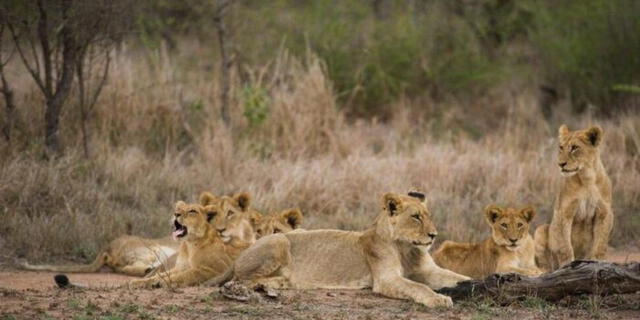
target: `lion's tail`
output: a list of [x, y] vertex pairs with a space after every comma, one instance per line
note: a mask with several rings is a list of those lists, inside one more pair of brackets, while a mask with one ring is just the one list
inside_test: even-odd
[[81, 265], [32, 265], [28, 263], [21, 264], [23, 268], [28, 270], [39, 271], [68, 272], [73, 273], [88, 273], [95, 272], [99, 271], [102, 266], [106, 263], [109, 257], [108, 253], [102, 251], [95, 259], [91, 264]]

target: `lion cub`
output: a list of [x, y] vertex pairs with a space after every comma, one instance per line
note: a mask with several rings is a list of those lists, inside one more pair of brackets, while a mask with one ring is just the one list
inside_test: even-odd
[[454, 285], [469, 278], [441, 268], [434, 263], [427, 251], [437, 234], [423, 194], [412, 192], [409, 196], [389, 193], [381, 198], [381, 210], [372, 227], [364, 231], [318, 230], [280, 233], [262, 237], [240, 255], [234, 264], [235, 278], [241, 281], [247, 281], [272, 287], [287, 288], [331, 288], [356, 289], [372, 287], [373, 291], [389, 297], [412, 300], [430, 307], [452, 305], [451, 298], [437, 293], [432, 290]]
[[286, 233], [298, 228], [302, 222], [303, 216], [302, 212], [298, 208], [294, 209], [289, 209], [263, 216], [258, 222], [256, 228], [256, 232], [258, 238], [272, 234], [282, 233]]
[[530, 207], [519, 210], [491, 205], [484, 210], [484, 215], [492, 230], [491, 236], [479, 243], [458, 243], [446, 240], [433, 255], [435, 262], [440, 266], [458, 273], [475, 278], [483, 278], [494, 273], [508, 273], [513, 272], [529, 276], [539, 276], [542, 272], [535, 266], [534, 253], [534, 243], [529, 233], [529, 224], [535, 215], [534, 209]]
[[550, 224], [539, 226], [535, 233], [536, 251], [536, 260], [541, 268], [554, 270], [575, 259], [593, 259], [600, 260], [605, 257], [610, 233], [613, 226], [614, 217], [611, 205], [612, 198], [611, 183], [600, 158], [600, 147], [603, 137], [603, 131], [601, 127], [597, 126], [582, 130], [570, 131], [565, 124], [559, 128], [559, 145], [558, 166], [563, 177], [560, 191], [556, 199], [553, 216]]
[[179, 201], [175, 205], [174, 222], [175, 230], [172, 235], [181, 240], [181, 244], [175, 265], [169, 272], [160, 272], [153, 276], [148, 278], [132, 280], [127, 286], [131, 288], [142, 288], [172, 286], [193, 286], [215, 277], [224, 275], [232, 266], [235, 257], [249, 244], [235, 243], [227, 245], [214, 226], [210, 223], [217, 213], [229, 209], [222, 200], [219, 205], [211, 205], [209, 209], [197, 204], [189, 204]]

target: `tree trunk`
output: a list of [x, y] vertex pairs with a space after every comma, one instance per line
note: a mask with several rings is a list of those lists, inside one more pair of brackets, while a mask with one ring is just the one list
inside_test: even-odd
[[9, 146], [11, 145], [11, 131], [13, 126], [14, 118], [14, 114], [15, 108], [13, 91], [8, 82], [4, 74], [4, 70], [2, 65], [0, 65], [0, 78], [2, 85], [2, 92], [4, 96], [6, 113], [5, 123], [2, 129], [2, 132]]
[[[59, 154], [61, 151], [61, 145], [59, 139], [59, 120], [62, 107], [66, 99], [70, 92], [79, 49], [77, 45], [74, 32], [69, 25], [65, 24], [61, 30], [63, 44], [62, 55], [62, 66], [61, 75], [55, 89], [55, 94], [51, 95], [47, 95], [45, 117], [45, 145], [49, 153]], [[63, 16], [67, 16], [67, 11], [70, 7], [70, 1], [64, 1]]]
[[502, 303], [507, 303], [517, 300], [521, 300], [529, 296], [533, 296], [552, 301], [556, 301], [566, 296], [584, 294], [590, 294], [605, 295], [610, 294], [633, 293], [640, 291], [640, 263], [630, 263], [622, 264], [583, 260], [576, 260], [553, 272], [545, 274], [539, 277], [528, 277], [515, 274], [499, 275], [492, 275], [483, 280], [475, 280], [465, 281], [452, 288], [442, 288], [437, 292], [450, 296], [455, 300], [470, 298], [476, 296], [486, 296], [491, 297]]
[[221, 108], [221, 117], [225, 125], [229, 128], [230, 124], [229, 100], [230, 88], [230, 73], [233, 63], [231, 55], [232, 51], [232, 45], [229, 32], [225, 23], [225, 16], [232, 1], [228, 0], [219, 0], [214, 20], [218, 35], [220, 51], [222, 61], [221, 66], [221, 94], [220, 98]]

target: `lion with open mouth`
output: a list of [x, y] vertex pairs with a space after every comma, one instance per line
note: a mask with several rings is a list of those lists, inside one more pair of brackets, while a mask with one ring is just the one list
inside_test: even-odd
[[201, 204], [187, 204], [182, 201], [176, 202], [174, 217], [174, 229], [172, 236], [181, 242], [175, 266], [167, 272], [160, 272], [149, 278], [132, 280], [126, 286], [130, 288], [177, 287], [197, 285], [217, 276], [222, 276], [231, 269], [235, 257], [250, 244], [244, 243], [225, 244], [215, 227], [210, 223], [215, 217], [216, 210], [210, 207], [206, 209]]

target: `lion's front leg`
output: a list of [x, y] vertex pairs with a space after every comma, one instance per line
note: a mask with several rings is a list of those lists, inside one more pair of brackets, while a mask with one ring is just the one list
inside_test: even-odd
[[410, 299], [416, 302], [423, 304], [428, 307], [436, 307], [441, 306], [450, 307], [454, 305], [450, 297], [435, 293], [432, 289], [425, 285], [399, 276], [396, 276], [374, 280], [373, 291], [389, 297], [401, 299]]
[[198, 269], [188, 269], [184, 270], [173, 270], [167, 273], [161, 273], [149, 278], [132, 280], [128, 285], [129, 288], [145, 288], [168, 287], [176, 287], [196, 285], [205, 281], [210, 277], [209, 273]]
[[402, 268], [400, 262], [392, 259], [372, 259], [369, 261], [373, 279], [373, 291], [389, 297], [403, 299], [410, 299], [416, 302], [421, 303], [429, 307], [443, 306], [450, 307], [453, 305], [451, 298], [435, 292], [425, 284], [410, 280], [401, 276], [401, 272]]
[[589, 259], [599, 260], [603, 260], [605, 257], [610, 234], [613, 226], [613, 215], [610, 205], [602, 203], [596, 209], [594, 220], [593, 233], [593, 241], [591, 249], [588, 256]]
[[497, 268], [496, 269], [496, 273], [515, 273], [532, 277], [536, 277], [544, 273], [543, 272], [543, 271], [535, 267], [525, 268], [520, 267], [512, 265], [507, 265], [509, 266], [501, 266]]
[[575, 210], [575, 205], [563, 206], [564, 209], [556, 210], [554, 217], [549, 227], [549, 237], [548, 242], [550, 254], [552, 258], [550, 262], [552, 270], [555, 270], [568, 263], [574, 260], [574, 253], [571, 241], [573, 214]]
[[460, 282], [472, 279], [467, 276], [459, 274], [453, 271], [446, 269], [440, 267], [431, 260], [431, 263], [425, 262], [417, 271], [412, 274], [411, 278], [427, 285], [433, 290], [437, 290], [444, 287], [455, 287]]

